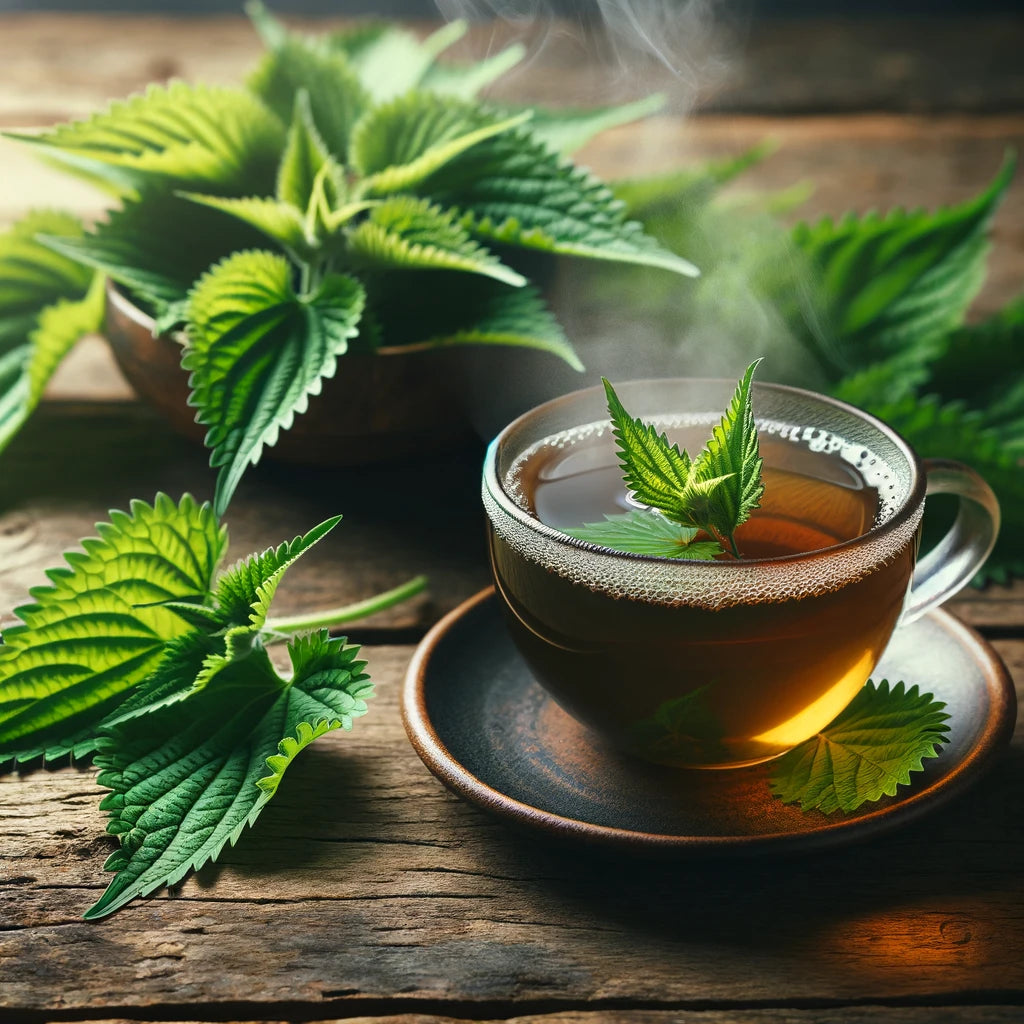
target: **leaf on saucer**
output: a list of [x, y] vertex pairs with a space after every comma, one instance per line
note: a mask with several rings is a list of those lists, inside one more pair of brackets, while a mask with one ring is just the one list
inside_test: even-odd
[[845, 710], [827, 728], [777, 760], [770, 782], [773, 793], [786, 803], [799, 803], [802, 811], [818, 809], [826, 813], [855, 810], [864, 803], [895, 795], [898, 786], [910, 784], [910, 773], [922, 770], [924, 759], [936, 756], [947, 739], [949, 715], [944, 712], [945, 704], [935, 700], [932, 694], [921, 694], [916, 685], [907, 689], [902, 681], [891, 687], [886, 679], [877, 685], [870, 679]]
[[710, 560], [723, 552], [721, 546], [714, 540], [693, 540], [700, 531], [672, 522], [654, 511], [633, 510], [619, 515], [606, 515], [603, 522], [588, 523], [578, 528], [562, 531], [574, 538], [618, 551], [654, 557], [703, 560]]

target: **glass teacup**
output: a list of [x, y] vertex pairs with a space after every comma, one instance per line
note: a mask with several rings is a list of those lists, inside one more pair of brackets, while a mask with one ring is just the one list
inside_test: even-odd
[[[818, 732], [845, 707], [871, 674], [895, 629], [950, 597], [970, 580], [992, 548], [999, 525], [999, 508], [990, 487], [969, 467], [947, 460], [921, 461], [905, 441], [875, 417], [827, 397], [778, 385], [754, 384], [753, 400], [765, 465], [766, 491], [760, 508], [736, 534], [745, 558], [703, 561], [625, 554], [572, 538], [561, 531], [629, 508], [601, 388], [592, 388], [543, 404], [514, 421], [492, 442], [485, 461], [483, 485], [495, 586], [516, 643], [537, 679], [565, 710], [616, 745], [649, 760], [682, 767], [729, 768], [774, 758]], [[694, 455], [731, 399], [734, 381], [675, 379], [617, 384], [618, 395], [632, 414], [657, 423]], [[918, 562], [917, 549], [926, 494], [943, 493], [959, 496], [957, 520], [939, 544]]]

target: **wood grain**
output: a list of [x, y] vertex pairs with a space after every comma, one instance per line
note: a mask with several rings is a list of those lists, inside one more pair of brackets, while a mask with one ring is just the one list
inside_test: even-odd
[[[415, 639], [430, 622], [487, 582], [476, 447], [447, 459], [340, 473], [264, 464], [246, 477], [230, 512], [233, 557], [295, 535], [340, 510], [347, 518], [310, 561], [293, 569], [274, 606], [281, 613], [355, 600], [423, 571], [433, 579], [429, 596], [351, 631], [376, 642], [368, 651], [379, 697], [349, 735], [332, 734], [302, 754], [256, 827], [217, 864], [99, 924], [79, 919], [106, 882], [101, 866], [110, 850], [92, 771], [69, 768], [0, 776], [0, 1020], [29, 1024], [60, 1020], [357, 1020], [372, 1024], [438, 1024], [469, 1019], [578, 1024], [932, 1024], [1010, 1024], [1024, 1015], [1024, 816], [1024, 729], [980, 787], [939, 814], [864, 845], [807, 857], [746, 863], [637, 861], [560, 846], [511, 829], [447, 793], [415, 758], [401, 726], [396, 695]], [[734, 189], [778, 189], [808, 178], [817, 187], [800, 215], [960, 202], [990, 181], [1008, 145], [1024, 150], [1024, 87], [1019, 58], [1024, 27], [1019, 19], [876, 21], [765, 26], [743, 42], [744, 25], [719, 24], [708, 38], [693, 84], [672, 90], [668, 116], [610, 132], [583, 154], [598, 173], [612, 177], [736, 153], [769, 136], [780, 140], [780, 150]], [[209, 497], [213, 479], [203, 452], [179, 439], [129, 395], [100, 339], [92, 339], [61, 369], [43, 409], [4, 455], [0, 492], [0, 627], [30, 585], [111, 508], [160, 489]], [[0, 17], [0, 127], [28, 128], [88, 114], [108, 100], [172, 76], [238, 83], [259, 51], [244, 20], [10, 14]], [[506, 97], [586, 103], [644, 92], [653, 84], [594, 64], [583, 29], [537, 37], [527, 69], [504, 85]], [[0, 227], [37, 205], [64, 205], [90, 219], [102, 215], [105, 199], [0, 139]], [[983, 317], [1020, 292], [1024, 281], [1024, 182], [1016, 181], [996, 218], [990, 276], [973, 314]], [[1024, 584], [962, 595], [956, 613], [990, 633], [1024, 697]], [[466, 56], [502, 42], [483, 25], [463, 44]], [[678, 116], [696, 102], [700, 117]]]
[[[802, 857], [748, 861], [637, 861], [538, 840], [515, 831], [449, 795], [418, 761], [405, 739], [397, 709], [397, 688], [412, 649], [386, 645], [366, 651], [380, 696], [349, 735], [331, 734], [303, 754], [251, 834], [173, 892], [132, 904], [110, 920], [88, 925], [78, 917], [104, 886], [102, 863], [114, 840], [104, 837], [92, 772], [69, 768], [0, 777], [1, 964], [8, 964], [0, 1004], [16, 1015], [26, 1010], [88, 1017], [105, 1006], [126, 1017], [166, 1014], [201, 1000], [205, 1017], [344, 1016], [418, 1009], [439, 1014], [447, 1001], [458, 1003], [461, 1016], [485, 1016], [499, 1004], [509, 1013], [596, 1007], [685, 1009], [836, 1005], [862, 1000], [916, 1004], [1018, 1001], [1024, 989], [1024, 883], [1018, 867], [1024, 820], [1008, 811], [1024, 800], [1024, 741], [1019, 737], [985, 782], [948, 809], [869, 844]], [[997, 648], [1018, 670], [1024, 659], [1024, 641], [1004, 641]]]
[[[826, 18], [748, 22], [733, 9], [714, 20], [705, 5], [702, 18], [669, 22], [650, 47], [636, 48], [620, 37], [610, 46], [583, 21], [479, 23], [451, 53], [459, 59], [477, 59], [515, 40], [526, 44], [529, 58], [502, 82], [494, 95], [535, 100], [558, 96], [566, 105], [610, 102], [643, 92], [666, 91], [674, 108], [760, 114], [878, 111], [913, 113], [953, 111], [984, 112], [1022, 109], [1024, 88], [1019, 59], [1024, 33], [1019, 17], [974, 15], [970, 18]], [[173, 77], [221, 83], [239, 82], [262, 52], [254, 32], [243, 17], [174, 18], [142, 15], [39, 14], [6, 12], [0, 18], [0, 65], [6, 70], [0, 88], [0, 122], [25, 126], [85, 115], [111, 99]], [[338, 19], [302, 20], [301, 26], [316, 29], [342, 24]], [[437, 26], [425, 23], [416, 27], [422, 33]]]
[[[290, 539], [340, 511], [346, 519], [317, 549], [316, 559], [298, 563], [291, 571], [275, 602], [275, 615], [349, 604], [425, 572], [432, 582], [429, 595], [370, 621], [368, 625], [420, 630], [488, 582], [478, 479], [483, 451], [477, 448], [453, 457], [339, 471], [265, 464], [246, 476], [228, 516], [231, 535], [229, 561]], [[133, 498], [151, 499], [160, 490], [177, 497], [187, 491], [204, 501], [212, 496], [213, 479], [204, 449], [171, 434], [151, 413], [137, 406], [91, 404], [46, 406], [4, 453], [4, 479], [18, 486], [0, 488], [0, 623], [25, 598], [28, 587], [44, 582], [42, 570], [60, 562], [61, 551], [94, 533], [94, 523], [107, 517], [109, 508], [127, 508]]]

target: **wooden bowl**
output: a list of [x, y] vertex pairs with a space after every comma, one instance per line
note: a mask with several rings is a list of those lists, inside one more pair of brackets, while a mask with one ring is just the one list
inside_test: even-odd
[[[339, 358], [335, 377], [324, 381], [321, 394], [310, 399], [309, 407], [266, 454], [287, 462], [329, 466], [355, 465], [451, 450], [466, 444], [474, 435], [456, 392], [458, 352], [445, 350], [408, 353], [399, 348], [384, 348], [373, 354], [345, 354]], [[119, 366], [138, 395], [160, 412], [174, 430], [201, 443], [207, 429], [195, 422], [195, 409], [188, 405], [188, 373], [179, 366], [185, 341], [182, 333], [156, 335], [153, 320], [115, 287], [108, 284], [105, 333]]]

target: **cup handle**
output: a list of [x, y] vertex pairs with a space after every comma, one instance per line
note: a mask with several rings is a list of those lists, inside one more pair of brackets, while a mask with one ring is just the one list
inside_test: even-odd
[[994, 546], [1000, 523], [1000, 512], [997, 499], [991, 488], [978, 473], [963, 463], [944, 459], [925, 459], [924, 464], [926, 475], [926, 495], [953, 494], [959, 496], [959, 505], [955, 522], [942, 540], [917, 563], [907, 601], [900, 622], [905, 625], [951, 597], [969, 582], [984, 562]]

